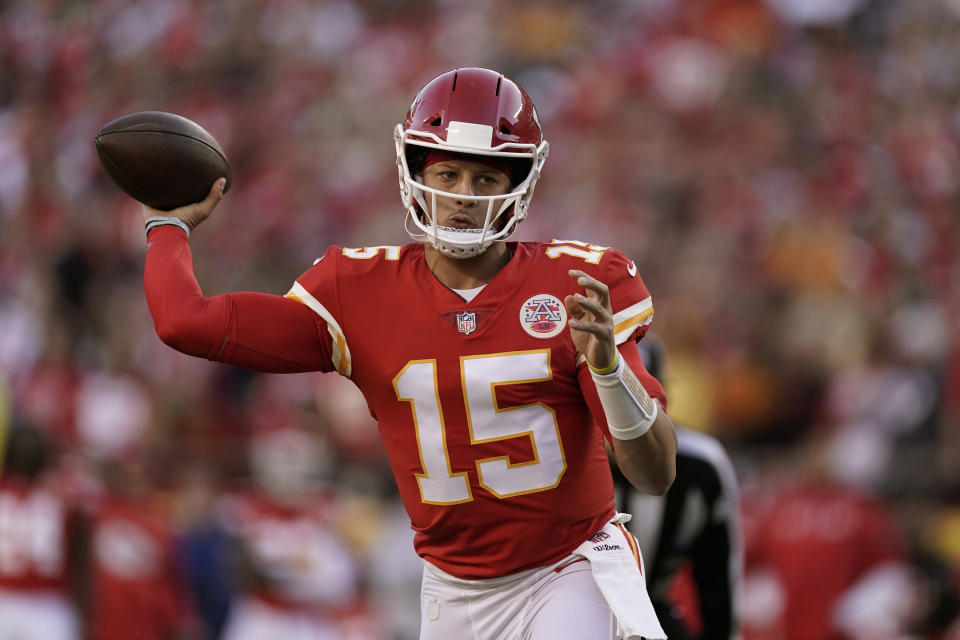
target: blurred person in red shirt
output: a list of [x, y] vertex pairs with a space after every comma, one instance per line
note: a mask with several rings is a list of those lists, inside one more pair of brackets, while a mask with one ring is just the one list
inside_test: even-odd
[[77, 581], [83, 528], [81, 519], [57, 486], [52, 473], [53, 447], [46, 434], [36, 427], [17, 423], [9, 432], [0, 482], [0, 639], [77, 640], [82, 637], [79, 609], [80, 595]]
[[190, 604], [186, 599], [187, 585], [178, 557], [174, 524], [170, 505], [154, 487], [153, 470], [147, 452], [138, 448], [134, 451], [129, 450], [101, 462], [104, 492], [90, 510], [87, 586], [89, 603], [88, 626], [91, 640], [181, 640], [199, 637]]
[[[221, 509], [227, 529], [234, 537], [241, 592], [233, 603], [223, 636], [224, 640], [332, 640], [350, 637], [368, 618], [360, 588], [361, 566], [341, 534], [344, 503], [338, 491], [318, 483], [325, 467], [318, 442], [308, 431], [292, 426], [264, 429], [252, 437], [249, 446], [253, 486], [248, 490], [232, 494], [223, 500]], [[371, 630], [358, 637], [373, 637]]]
[[743, 503], [746, 550], [744, 592], [744, 639], [749, 640], [860, 640], [902, 637], [916, 612], [916, 584], [892, 509], [864, 489], [839, 483], [830, 472], [830, 442], [818, 434], [798, 447], [797, 464], [758, 475], [744, 494]]

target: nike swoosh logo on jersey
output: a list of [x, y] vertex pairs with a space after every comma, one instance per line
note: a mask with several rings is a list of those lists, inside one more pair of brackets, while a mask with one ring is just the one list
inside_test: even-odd
[[635, 277], [637, 273], [637, 269], [636, 265], [634, 261], [630, 261], [632, 262], [627, 266], [627, 270], [630, 277]]

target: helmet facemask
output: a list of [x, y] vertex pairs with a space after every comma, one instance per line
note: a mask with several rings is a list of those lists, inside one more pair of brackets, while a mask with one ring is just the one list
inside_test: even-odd
[[[436, 138], [431, 134], [403, 130], [402, 125], [396, 125], [395, 138], [402, 201], [407, 212], [404, 227], [414, 240], [428, 243], [446, 256], [458, 258], [469, 258], [480, 254], [495, 242], [505, 240], [512, 236], [520, 222], [525, 218], [540, 171], [547, 154], [547, 144], [535, 145], [510, 145], [520, 148], [479, 153], [476, 148], [454, 146], [439, 140], [428, 142], [421, 138]], [[422, 171], [419, 167], [412, 169], [408, 154], [410, 148], [439, 149], [465, 155], [465, 159], [475, 156], [489, 156], [501, 158], [526, 160], [526, 174], [519, 181], [511, 176], [511, 187], [509, 193], [493, 195], [466, 195], [453, 193], [425, 186], [422, 181]], [[474, 202], [486, 212], [482, 226], [476, 229], [462, 229], [437, 225], [435, 213], [439, 197]]]
[[[394, 131], [401, 195], [406, 214], [404, 226], [413, 239], [430, 244], [445, 255], [457, 258], [469, 258], [480, 254], [494, 243], [508, 239], [526, 216], [531, 198], [548, 150], [533, 103], [520, 86], [496, 71], [480, 68], [458, 68], [437, 76], [421, 89], [412, 103], [405, 119]], [[423, 184], [420, 164], [413, 156], [433, 149], [459, 155], [489, 165], [492, 159], [518, 161], [510, 164], [511, 187], [508, 193], [498, 195], [466, 196], [427, 187]], [[439, 226], [435, 219], [436, 205], [440, 197], [472, 202], [486, 212], [481, 229], [462, 229]], [[512, 170], [522, 163], [523, 169]]]

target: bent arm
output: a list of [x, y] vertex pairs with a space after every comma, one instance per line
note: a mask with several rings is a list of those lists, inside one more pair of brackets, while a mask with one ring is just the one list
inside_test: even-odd
[[194, 275], [192, 258], [186, 234], [176, 226], [157, 227], [149, 232], [144, 274], [145, 291], [157, 334], [164, 343], [183, 353], [263, 372], [299, 372], [331, 369], [330, 358], [315, 314], [299, 302], [282, 296], [247, 292], [205, 297]]
[[[624, 440], [610, 436], [615, 460], [623, 475], [639, 490], [652, 495], [662, 495], [671, 487], [676, 475], [676, 464], [677, 442], [675, 430], [672, 422], [661, 405], [650, 428], [640, 437]], [[605, 433], [609, 435], [604, 410], [588, 367], [582, 366], [578, 374], [581, 389], [592, 414]], [[617, 347], [624, 366], [628, 366], [642, 382], [652, 378], [644, 369], [636, 343], [629, 341]]]
[[654, 495], [664, 495], [672, 484], [676, 475], [675, 461], [676, 441], [672, 423], [666, 413], [661, 411], [649, 431], [638, 438], [630, 440], [611, 438], [615, 459], [619, 468], [624, 475], [638, 490]]

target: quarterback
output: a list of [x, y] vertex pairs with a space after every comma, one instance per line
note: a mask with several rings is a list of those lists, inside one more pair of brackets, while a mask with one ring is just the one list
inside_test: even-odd
[[[245, 292], [205, 298], [193, 273], [188, 236], [210, 214], [222, 196], [223, 179], [216, 181], [205, 201], [168, 212], [143, 207], [148, 241], [145, 269], [145, 291], [158, 334], [166, 344], [188, 354], [266, 372], [334, 371], [351, 379], [363, 393], [375, 418], [414, 532], [416, 551], [424, 560], [421, 639], [599, 639], [665, 637], [648, 602], [639, 549], [623, 524], [630, 517], [616, 512], [604, 441], [610, 442], [620, 470], [640, 491], [663, 494], [675, 478], [676, 438], [660, 384], [644, 370], [637, 346], [654, 316], [651, 298], [632, 261], [614, 249], [576, 241], [518, 242], [509, 239], [525, 216], [548, 150], [533, 103], [523, 89], [502, 74], [487, 69], [461, 68], [439, 75], [421, 89], [394, 135], [406, 228], [415, 242], [403, 246], [331, 247], [282, 296]], [[378, 310], [401, 309], [386, 324]]]

